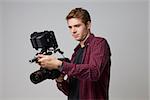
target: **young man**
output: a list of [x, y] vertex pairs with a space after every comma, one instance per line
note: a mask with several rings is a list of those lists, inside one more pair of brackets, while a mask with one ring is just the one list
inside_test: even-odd
[[[91, 28], [91, 19], [89, 14], [87, 10], [80, 8], [75, 8], [68, 14], [66, 18], [69, 29], [71, 31], [72, 35], [76, 41], [79, 41], [79, 43], [75, 49], [71, 59], [71, 63], [65, 62], [66, 61], [61, 61], [52, 56], [46, 55], [38, 55], [38, 61], [42, 67], [49, 69], [49, 70], [56, 69], [60, 70], [62, 74], [56, 81], [58, 89], [68, 96], [68, 100], [108, 100], [109, 85], [110, 75], [110, 70], [111, 60], [110, 58], [111, 54], [109, 46], [107, 42], [104, 38], [100, 37], [96, 37], [92, 34], [90, 30]], [[64, 80], [64, 75], [68, 76], [67, 80]]]

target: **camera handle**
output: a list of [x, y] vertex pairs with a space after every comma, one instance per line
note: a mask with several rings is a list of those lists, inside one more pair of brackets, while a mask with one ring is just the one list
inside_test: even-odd
[[[41, 51], [35, 55], [42, 54], [47, 55], [51, 55], [52, 53], [52, 51], [47, 52], [47, 49], [41, 49]], [[29, 60], [30, 63], [37, 62], [37, 57], [32, 58], [34, 59]]]
[[[41, 54], [48, 55], [52, 55], [54, 53], [52, 52], [53, 50], [55, 54], [57, 52], [59, 52], [63, 57], [64, 58], [65, 58], [63, 54], [65, 53], [62, 51], [58, 48], [59, 49], [52, 50], [46, 51], [49, 49], [42, 49], [39, 54], [38, 52], [36, 55]], [[29, 60], [30, 63], [37, 62], [37, 57], [32, 58], [34, 59]]]

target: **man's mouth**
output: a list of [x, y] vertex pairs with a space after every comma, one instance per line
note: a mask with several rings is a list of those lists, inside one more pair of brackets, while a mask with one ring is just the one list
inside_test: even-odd
[[74, 38], [78, 38], [78, 35], [73, 35]]

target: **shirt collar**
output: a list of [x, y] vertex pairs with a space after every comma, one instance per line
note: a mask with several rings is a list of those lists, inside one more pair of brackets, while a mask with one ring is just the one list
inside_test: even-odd
[[[88, 46], [94, 36], [95, 35], [91, 33], [87, 39], [86, 40], [84, 44], [86, 48], [87, 45]], [[79, 43], [74, 50], [75, 51], [76, 51], [81, 47]]]

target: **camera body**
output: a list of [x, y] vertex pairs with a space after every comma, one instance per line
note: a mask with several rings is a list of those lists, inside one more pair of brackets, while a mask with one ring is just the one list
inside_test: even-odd
[[55, 36], [53, 31], [46, 31], [42, 32], [35, 32], [30, 35], [31, 38], [30, 38], [33, 48], [35, 48], [37, 50], [40, 48], [44, 49], [48, 49], [51, 48], [56, 49], [58, 46]]
[[[33, 48], [37, 50], [40, 49], [41, 49], [41, 52], [36, 54], [36, 55], [39, 54], [49, 55], [53, 54], [54, 51], [54, 53], [59, 52], [60, 54], [64, 54], [63, 53], [59, 48], [58, 50], [58, 45], [53, 31], [46, 31], [42, 32], [35, 32], [30, 35], [30, 40]], [[41, 67], [40, 69], [32, 73], [31, 72], [30, 79], [34, 84], [35, 84], [39, 83], [46, 79], [54, 79], [60, 76], [61, 72], [60, 74], [60, 71], [55, 69], [56, 70], [49, 70]], [[34, 62], [37, 62], [37, 58], [35, 57], [32, 59], [28, 61], [32, 63]], [[69, 59], [64, 57], [65, 58], [57, 58], [62, 61], [66, 61], [69, 62]]]

